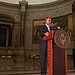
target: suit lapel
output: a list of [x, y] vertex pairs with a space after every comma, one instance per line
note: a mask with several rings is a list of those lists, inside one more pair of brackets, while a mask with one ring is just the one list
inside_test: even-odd
[[44, 24], [46, 32], [49, 32], [47, 26], [45, 25]]
[[[45, 24], [44, 27], [45, 25], [45, 29], [48, 33], [49, 32], [47, 27], [46, 26]], [[51, 26], [50, 27], [50, 31], [53, 30]]]

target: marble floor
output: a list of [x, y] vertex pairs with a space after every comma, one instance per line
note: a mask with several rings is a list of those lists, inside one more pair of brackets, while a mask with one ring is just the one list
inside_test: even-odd
[[[26, 75], [42, 75], [40, 74], [23, 74]], [[75, 73], [69, 73], [71, 74], [67, 74], [70, 75], [75, 75]]]
[[[21, 71], [23, 72], [18, 72], [14, 71], [16, 72], [9, 72], [11, 73], [5, 72], [0, 72], [0, 75], [41, 75], [39, 71], [38, 73], [37, 70], [34, 74], [34, 71], [30, 72], [31, 71], [27, 72]], [[75, 71], [70, 71], [66, 74], [69, 75], [75, 75]], [[46, 75], [47, 75], [47, 74], [46, 73]]]
[[[0, 74], [1, 75], [42, 75], [40, 74]], [[74, 73], [68, 73], [68, 75], [75, 75], [75, 71]], [[46, 73], [46, 75], [47, 75], [47, 74]]]

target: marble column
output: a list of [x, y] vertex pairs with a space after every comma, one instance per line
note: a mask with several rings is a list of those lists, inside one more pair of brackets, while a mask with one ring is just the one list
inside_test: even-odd
[[24, 47], [24, 31], [25, 33], [24, 29], [25, 30], [24, 26], [25, 28], [25, 24], [26, 12], [26, 8], [28, 4], [29, 3], [25, 0], [21, 0], [23, 1], [19, 1], [19, 2], [21, 9], [21, 27], [20, 31], [21, 29], [20, 36], [20, 46], [23, 47]]
[[75, 1], [72, 6], [73, 16], [73, 31], [74, 43], [74, 49], [75, 47]]

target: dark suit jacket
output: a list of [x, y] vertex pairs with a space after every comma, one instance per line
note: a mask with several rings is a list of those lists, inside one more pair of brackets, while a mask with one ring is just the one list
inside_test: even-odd
[[[49, 32], [47, 27], [45, 26], [47, 25], [41, 25], [39, 28], [39, 33], [41, 37], [40, 42], [40, 49], [46, 49], [47, 47], [47, 41], [43, 41], [43, 37], [44, 37], [46, 32]], [[50, 31], [53, 30], [53, 29], [50, 25]]]

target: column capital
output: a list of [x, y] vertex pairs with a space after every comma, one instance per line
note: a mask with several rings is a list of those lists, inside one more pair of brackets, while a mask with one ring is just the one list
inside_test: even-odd
[[19, 1], [19, 4], [21, 8], [21, 12], [26, 12], [26, 8], [28, 4], [29, 3], [25, 0], [21, 0], [23, 1]]

